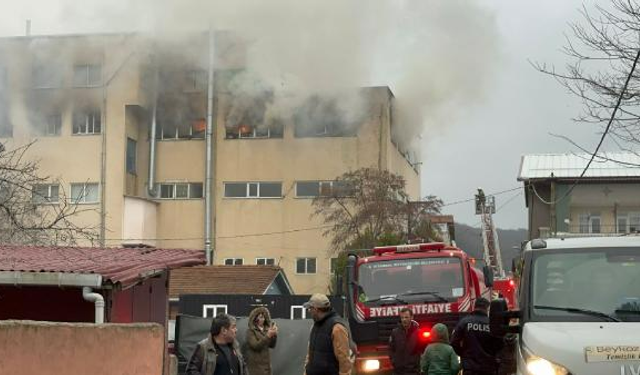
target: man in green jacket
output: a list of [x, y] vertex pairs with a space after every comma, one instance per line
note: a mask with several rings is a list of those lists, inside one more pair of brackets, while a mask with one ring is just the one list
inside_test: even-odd
[[430, 336], [432, 341], [425, 350], [421, 358], [420, 366], [423, 375], [456, 375], [460, 370], [459, 358], [449, 343], [449, 336], [447, 327], [443, 324], [439, 323], [432, 327]]

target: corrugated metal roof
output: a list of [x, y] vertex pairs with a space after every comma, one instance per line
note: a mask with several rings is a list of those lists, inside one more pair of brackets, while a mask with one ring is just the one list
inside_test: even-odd
[[204, 252], [197, 250], [142, 248], [94, 248], [72, 247], [42, 247], [0, 246], [0, 271], [11, 271], [45, 273], [97, 274], [102, 276], [103, 282], [118, 283], [124, 286], [130, 285], [157, 271], [204, 264], [205, 260]]
[[169, 297], [176, 298], [184, 294], [248, 294], [259, 295], [264, 294], [266, 290], [273, 282], [278, 274], [282, 272], [282, 268], [275, 266], [263, 266], [253, 265], [231, 266], [215, 265], [217, 266], [207, 266], [193, 267], [173, 270], [170, 274], [169, 289]]
[[[520, 170], [518, 180], [523, 181], [534, 179], [559, 178], [578, 178], [590, 159], [591, 155], [585, 153], [583, 154], [529, 154], [522, 157]], [[640, 178], [640, 156], [629, 152], [607, 152], [598, 154], [583, 177], [590, 178], [606, 179], [609, 178]]]

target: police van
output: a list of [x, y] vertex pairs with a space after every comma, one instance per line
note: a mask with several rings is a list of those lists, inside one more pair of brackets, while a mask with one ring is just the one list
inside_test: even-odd
[[562, 238], [532, 240], [528, 243], [520, 261], [522, 270], [518, 295], [518, 310], [508, 310], [506, 302], [501, 299], [492, 301], [490, 311], [491, 332], [496, 335], [517, 334], [513, 373], [524, 375], [640, 375], [640, 237], [636, 236], [620, 237]]

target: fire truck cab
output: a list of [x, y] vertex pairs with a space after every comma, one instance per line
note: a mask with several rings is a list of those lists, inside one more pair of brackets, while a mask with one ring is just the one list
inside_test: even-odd
[[381, 247], [375, 248], [372, 256], [360, 257], [354, 254], [349, 255], [347, 266], [347, 313], [353, 338], [357, 346], [356, 368], [357, 374], [389, 374], [393, 369], [389, 358], [388, 345], [391, 332], [399, 323], [399, 311], [404, 307], [410, 308], [414, 313], [414, 320], [420, 324], [420, 338], [423, 349], [428, 344], [431, 327], [438, 322], [448, 326], [451, 331], [461, 317], [473, 311], [475, 300], [480, 296], [490, 299], [490, 292], [488, 288], [492, 283], [492, 272], [486, 267], [482, 271], [476, 268], [472, 259], [464, 252], [458, 248], [441, 243], [424, 243], [420, 244]]

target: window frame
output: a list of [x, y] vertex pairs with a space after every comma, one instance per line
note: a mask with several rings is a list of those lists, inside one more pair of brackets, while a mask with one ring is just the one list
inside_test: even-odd
[[[165, 200], [196, 200], [204, 198], [204, 183], [200, 182], [191, 182], [177, 181], [175, 182], [161, 182], [157, 184], [157, 195], [154, 199]], [[192, 197], [192, 185], [201, 185], [202, 196], [198, 197]], [[187, 197], [178, 197], [178, 186], [186, 185]], [[162, 189], [167, 186], [171, 187], [171, 197], [162, 197]]]
[[[298, 275], [314, 275], [318, 274], [318, 266], [317, 257], [298, 257], [296, 258], [295, 267], [295, 274]], [[305, 261], [304, 272], [299, 272], [298, 267], [298, 263], [301, 259]], [[314, 272], [309, 272], [309, 260], [313, 260], [315, 264], [315, 268]]]
[[[602, 218], [600, 213], [583, 213], [578, 215], [578, 233], [589, 234], [598, 234], [602, 233]], [[597, 219], [598, 225], [598, 231], [594, 231], [594, 223]]]
[[[275, 266], [275, 258], [263, 257], [256, 257], [255, 260], [255, 264], [261, 266]], [[264, 264], [259, 264], [259, 261], [262, 261], [260, 260], [264, 261]], [[269, 264], [269, 260], [273, 261], [271, 263], [273, 264]]]
[[[301, 180], [295, 182], [295, 198], [300, 199], [314, 199], [318, 197], [332, 197], [336, 184], [337, 184], [343, 181], [333, 180]], [[299, 195], [298, 190], [298, 183], [313, 183], [317, 184], [318, 193], [319, 194], [315, 196], [311, 195]], [[329, 184], [329, 194], [323, 194], [323, 185]], [[348, 198], [350, 195], [347, 194], [339, 198]]]
[[[102, 64], [77, 64], [73, 66], [73, 88], [88, 88], [101, 87], [103, 79]], [[99, 79], [96, 84], [91, 81], [92, 76], [91, 69], [97, 67], [99, 70]], [[80, 84], [76, 81], [76, 74], [80, 68], [84, 70], [84, 82]]]
[[[73, 204], [96, 204], [100, 202], [100, 184], [91, 182], [85, 182], [83, 183], [71, 183], [71, 190], [70, 188], [71, 195], [70, 199]], [[87, 197], [86, 190], [89, 185], [96, 187], [96, 201], [87, 201], [86, 198]], [[76, 199], [73, 193], [74, 184], [75, 186], [82, 185], [83, 193], [81, 199]]]
[[[621, 234], [629, 233], [633, 233], [630, 228], [634, 227], [636, 228], [635, 232], [640, 233], [640, 211], [629, 211], [622, 213], [618, 213], [616, 217], [616, 229], [617, 233], [623, 233]], [[625, 222], [624, 228], [620, 228], [620, 221], [622, 218]]]
[[209, 318], [210, 316], [206, 313], [210, 310], [214, 311], [213, 312], [213, 316], [210, 317], [212, 318], [219, 314], [218, 311], [219, 309], [223, 309], [225, 314], [229, 313], [228, 312], [228, 305], [224, 304], [203, 304], [202, 308], [203, 308], [202, 312], [203, 318]]
[[[84, 109], [86, 110], [75, 111], [73, 112], [72, 123], [72, 136], [88, 136], [101, 135], [103, 127], [102, 120], [102, 111], [99, 109]], [[82, 116], [85, 120], [83, 125], [84, 130], [80, 132], [76, 132], [76, 120], [78, 116]], [[99, 121], [99, 131], [96, 132], [96, 119], [100, 120]], [[88, 131], [91, 127], [91, 132]]]
[[[125, 163], [125, 167], [126, 173], [136, 176], [137, 174], [137, 140], [133, 139], [134, 138], [127, 137], [126, 148]], [[129, 149], [132, 144], [133, 146], [133, 150]]]
[[[32, 190], [32, 196], [31, 203], [38, 205], [56, 205], [60, 203], [60, 184], [56, 183], [52, 183], [50, 184], [37, 184], [33, 185]], [[34, 198], [36, 198], [36, 189], [39, 187], [46, 187], [47, 191], [47, 196], [41, 196], [42, 201], [38, 201]], [[55, 196], [55, 200], [49, 199], [53, 197], [52, 190], [55, 187], [57, 190]]]
[[[223, 263], [223, 265], [228, 266], [240, 266], [244, 265], [244, 258], [224, 258]], [[231, 261], [232, 264], [227, 264], [227, 261]]]
[[[223, 183], [223, 198], [226, 199], [283, 199], [284, 197], [282, 193], [283, 183], [280, 181], [258, 181], [242, 182], [231, 181]], [[261, 186], [264, 184], [280, 184], [280, 196], [261, 196]], [[244, 184], [245, 186], [245, 195], [236, 197], [237, 196], [227, 196], [227, 185], [235, 185], [240, 186]], [[256, 187], [256, 191], [255, 196], [251, 194], [251, 189], [252, 185]]]

